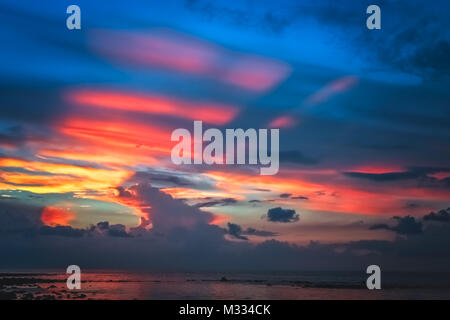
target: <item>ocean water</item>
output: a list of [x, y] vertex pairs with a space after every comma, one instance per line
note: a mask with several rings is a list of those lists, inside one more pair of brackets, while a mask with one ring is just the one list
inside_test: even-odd
[[307, 299], [450, 299], [450, 273], [383, 273], [382, 278], [382, 290], [368, 290], [365, 284], [366, 274], [359, 272], [302, 272], [288, 273], [284, 272], [274, 273], [138, 273], [105, 271], [99, 272], [82, 272], [82, 290], [68, 290], [66, 286], [67, 275], [63, 273], [49, 272], [0, 272], [0, 298], [5, 299], [141, 299], [179, 299], [183, 300], [196, 299], [284, 299], [288, 300]]

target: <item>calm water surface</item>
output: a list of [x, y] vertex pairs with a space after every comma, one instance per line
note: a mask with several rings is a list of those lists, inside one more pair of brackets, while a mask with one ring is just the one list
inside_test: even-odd
[[392, 273], [382, 274], [382, 290], [367, 290], [365, 286], [366, 274], [357, 272], [310, 272], [288, 273], [138, 273], [112, 272], [82, 272], [82, 290], [68, 290], [66, 286], [67, 275], [61, 272], [4, 272], [0, 274], [0, 298], [7, 299], [193, 299], [359, 299], [450, 299], [450, 273]]

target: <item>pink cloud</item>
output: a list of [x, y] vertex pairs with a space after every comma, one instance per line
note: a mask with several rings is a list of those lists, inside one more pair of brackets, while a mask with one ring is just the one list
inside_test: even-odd
[[286, 115], [287, 116], [281, 116], [273, 120], [269, 123], [269, 127], [272, 128], [289, 128], [295, 126], [296, 122], [297, 122], [294, 118], [294, 117]]
[[91, 39], [90, 44], [94, 52], [123, 65], [150, 68], [157, 68], [211, 78], [244, 89], [252, 91], [264, 91], [269, 90], [285, 79], [290, 72], [290, 67], [285, 63], [274, 59], [252, 54], [247, 54], [231, 51], [205, 40], [168, 30], [152, 30], [147, 32], [127, 31], [116, 31], [98, 30], [91, 33]]
[[354, 87], [359, 81], [356, 76], [346, 76], [337, 79], [327, 84], [316, 92], [308, 97], [307, 98], [304, 103], [305, 106], [313, 106], [327, 101], [336, 95], [347, 91]]

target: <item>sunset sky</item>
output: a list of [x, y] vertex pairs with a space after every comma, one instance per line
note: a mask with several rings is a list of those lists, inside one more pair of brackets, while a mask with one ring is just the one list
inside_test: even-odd
[[[378, 1], [382, 11], [382, 30], [368, 30], [365, 25], [368, 1], [296, 1], [135, 1], [131, 7], [122, 1], [75, 1], [81, 8], [82, 30], [67, 30], [66, 24], [68, 1], [0, 1], [0, 34], [3, 44], [0, 53], [0, 259], [0, 268], [56, 267], [73, 260], [94, 267], [140, 267], [177, 269], [177, 258], [182, 268], [236, 267], [236, 262], [253, 269], [253, 263], [269, 268], [331, 268], [326, 261], [335, 261], [336, 268], [358, 268], [361, 261], [380, 261], [393, 268], [412, 266], [432, 269], [450, 267], [450, 90], [450, 36], [449, 3], [436, 0], [424, 7], [422, 1]], [[259, 175], [259, 165], [174, 165], [170, 159], [172, 130], [180, 127], [193, 131], [193, 120], [202, 120], [205, 128], [280, 128], [280, 171], [274, 176]], [[202, 265], [196, 257], [203, 254], [209, 257]]]

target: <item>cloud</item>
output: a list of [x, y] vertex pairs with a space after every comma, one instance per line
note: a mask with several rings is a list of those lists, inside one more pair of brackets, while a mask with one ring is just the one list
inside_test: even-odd
[[310, 198], [303, 196], [293, 196], [292, 194], [288, 193], [282, 193], [281, 195], [280, 193], [280, 198], [289, 198], [295, 200], [307, 200]]
[[[213, 269], [223, 271], [243, 270], [260, 271], [293, 270], [352, 270], [364, 268], [370, 264], [378, 264], [389, 270], [425, 270], [430, 271], [447, 270], [450, 266], [450, 224], [432, 224], [414, 237], [398, 237], [394, 241], [368, 240], [339, 243], [323, 244], [313, 241], [306, 245], [297, 245], [272, 239], [256, 244], [246, 241], [250, 235], [268, 237], [275, 236], [272, 232], [246, 228], [231, 223], [225, 229], [209, 224], [211, 215], [183, 203], [148, 185], [126, 188], [128, 197], [138, 201], [144, 210], [148, 210], [153, 228], [146, 228], [146, 223], [127, 231], [131, 236], [115, 236], [108, 231], [115, 228], [105, 221], [87, 229], [77, 229], [67, 226], [43, 226], [40, 220], [40, 211], [28, 207], [12, 206], [10, 202], [0, 201], [0, 257], [9, 257], [0, 261], [0, 268], [58, 268], [76, 263], [87, 268], [103, 268], [128, 270], [181, 271], [201, 271]], [[398, 224], [395, 229], [411, 229], [411, 218], [397, 218]], [[225, 234], [239, 238], [245, 241], [230, 241], [226, 239]]]
[[431, 212], [423, 217], [423, 220], [426, 221], [446, 222], [450, 222], [450, 208], [449, 208], [438, 211], [437, 213], [433, 212]]
[[382, 224], [375, 224], [369, 227], [369, 230], [380, 230], [384, 229], [387, 230], [391, 230], [391, 228], [388, 224], [384, 224], [384, 223]]
[[[126, 189], [128, 192], [124, 198], [129, 201], [130, 196], [134, 203], [140, 207], [142, 212], [148, 215], [155, 229], [161, 231], [167, 231], [176, 228], [188, 228], [196, 226], [201, 226], [208, 225], [215, 219], [213, 214], [185, 204], [183, 200], [175, 199], [171, 196], [148, 184], [138, 184]], [[121, 198], [119, 194], [119, 199]]]
[[217, 200], [200, 203], [195, 204], [194, 207], [199, 208], [209, 207], [220, 206], [226, 206], [235, 204], [239, 201], [233, 198], [223, 198], [221, 199], [217, 199]]
[[292, 194], [288, 193], [282, 193], [281, 195], [280, 193], [280, 198], [290, 198]]
[[148, 114], [152, 114], [186, 118], [193, 120], [201, 120], [208, 123], [217, 124], [224, 124], [229, 122], [237, 115], [238, 111], [237, 107], [215, 103], [195, 102], [182, 100], [169, 97], [132, 92], [123, 92], [115, 90], [104, 90], [102, 91], [90, 89], [78, 90], [66, 92], [66, 99], [70, 102], [77, 105], [88, 108], [102, 108], [112, 110], [118, 110]]
[[133, 237], [132, 233], [127, 232], [126, 228], [123, 224], [118, 224], [110, 225], [108, 221], [104, 221], [102, 222], [98, 222], [96, 226], [92, 226], [89, 230], [90, 233], [101, 232], [99, 233], [105, 234], [112, 237]]
[[82, 229], [75, 229], [69, 226], [62, 226], [58, 225], [58, 226], [51, 227], [49, 226], [45, 226], [41, 227], [39, 231], [40, 235], [47, 236], [71, 237], [82, 237], [86, 232], [86, 230]]
[[[370, 3], [361, 2], [356, 6], [353, 1], [340, 2], [338, 7], [333, 1], [326, 1], [319, 4], [303, 4], [300, 9], [304, 14], [316, 19], [323, 25], [331, 26], [341, 40], [347, 43], [353, 42], [355, 48], [367, 56], [373, 62], [374, 58], [388, 68], [411, 74], [416, 74], [423, 78], [438, 77], [448, 77], [450, 73], [450, 68], [447, 57], [449, 51], [448, 32], [447, 24], [444, 11], [436, 8], [447, 8], [447, 4], [443, 1], [436, 1], [435, 5], [426, 7], [418, 6], [416, 1], [406, 1], [384, 2], [381, 6], [383, 12], [389, 12], [393, 14], [390, 20], [384, 20], [381, 32], [376, 34], [360, 27], [361, 21], [359, 13], [364, 11]], [[392, 21], [402, 21], [401, 25]]]
[[269, 128], [291, 128], [295, 126], [296, 125], [296, 121], [294, 117], [290, 115], [285, 115], [276, 118], [271, 121], [268, 125]]
[[289, 163], [307, 165], [311, 165], [316, 164], [319, 162], [315, 159], [309, 158], [299, 151], [293, 150], [289, 151], [280, 151], [279, 156], [280, 162], [283, 163]]
[[127, 232], [125, 226], [120, 224], [110, 225], [108, 232], [108, 236], [109, 235], [113, 237], [129, 237], [132, 236], [128, 233]]
[[355, 76], [345, 76], [347, 77], [342, 77], [334, 80], [326, 85], [310, 96], [306, 98], [306, 99], [303, 105], [309, 107], [317, 105], [325, 102], [329, 100], [333, 97], [339, 94], [347, 91], [354, 87], [358, 83], [359, 79]]
[[237, 239], [244, 240], [248, 240], [248, 236], [247, 238], [246, 235], [262, 237], [274, 237], [278, 235], [278, 233], [273, 232], [264, 230], [260, 230], [253, 228], [250, 227], [244, 230], [240, 225], [233, 223], [229, 223], [227, 224], [228, 228], [227, 233], [233, 237]]
[[153, 171], [138, 171], [128, 180], [133, 181], [141, 182], [143, 181], [148, 182], [154, 184], [162, 184], [165, 186], [178, 187], [178, 186], [182, 187], [186, 187], [188, 186], [193, 187], [194, 183], [187, 178], [182, 176], [178, 174], [172, 174], [169, 172], [157, 172]]
[[292, 197], [291, 198], [291, 199], [300, 200], [309, 200], [309, 198], [305, 196], [294, 196]]
[[7, 198], [1, 198], [0, 203], [0, 234], [8, 234], [27, 233], [35, 230], [43, 225], [41, 218], [42, 207], [39, 207], [28, 204], [6, 201]]
[[196, 173], [182, 171], [159, 167], [149, 167], [142, 171], [138, 171], [126, 180], [125, 184], [131, 185], [138, 184], [144, 184], [149, 183], [153, 186], [160, 188], [187, 188], [199, 190], [212, 190], [216, 188], [216, 181], [207, 176]]
[[442, 167], [412, 167], [405, 171], [380, 173], [358, 172], [354, 171], [344, 172], [345, 176], [352, 178], [367, 180], [377, 182], [390, 182], [412, 180], [416, 180], [419, 187], [432, 188], [450, 188], [450, 178], [446, 177], [442, 178], [435, 176], [440, 173], [446, 173], [450, 172], [450, 168]]
[[[90, 44], [95, 52], [113, 61], [129, 67], [150, 68], [155, 68], [174, 71], [190, 75], [200, 76], [250, 91], [263, 92], [272, 88], [285, 79], [291, 72], [291, 67], [281, 61], [257, 55], [232, 51], [222, 47], [215, 43], [174, 31], [158, 29], [160, 30], [134, 31], [95, 30], [90, 32]], [[158, 111], [162, 105], [162, 112], [169, 111], [174, 116], [177, 109], [181, 114], [189, 118], [196, 115], [197, 119], [203, 119], [198, 113], [205, 117], [204, 121], [211, 119], [210, 123], [226, 123], [235, 112], [226, 112], [221, 108], [217, 109], [211, 106], [210, 110], [199, 106], [191, 105], [192, 109], [199, 111], [192, 113], [186, 108], [178, 108], [175, 104], [167, 108], [158, 102], [148, 109]], [[127, 100], [119, 99], [116, 103], [110, 100], [113, 106], [142, 110], [142, 104], [135, 105], [134, 99], [125, 104]], [[123, 50], [124, 43], [129, 50]], [[183, 57], [179, 56], [179, 52], [183, 52]]]
[[[416, 2], [407, 1], [385, 2], [381, 5], [382, 11], [393, 14], [389, 20], [384, 20], [382, 29], [379, 33], [375, 34], [361, 27], [365, 10], [370, 3], [365, 1], [357, 4], [352, 1], [341, 1], [338, 6], [332, 1], [323, 1], [319, 3], [297, 2], [285, 2], [281, 9], [267, 4], [260, 10], [255, 10], [241, 5], [217, 4], [210, 1], [188, 1], [188, 9], [210, 19], [218, 19], [240, 28], [255, 29], [273, 34], [281, 34], [288, 28], [308, 20], [314, 19], [327, 29], [332, 29], [335, 38], [347, 44], [352, 43], [355, 49], [374, 65], [374, 60], [386, 68], [394, 69], [398, 72], [418, 75], [424, 78], [437, 77], [441, 78], [450, 76], [450, 66], [447, 58], [449, 54], [450, 47], [447, 34], [445, 10], [436, 10], [437, 7], [447, 8], [447, 4], [442, 1], [426, 8], [422, 6], [418, 7]], [[325, 97], [329, 94], [325, 91], [317, 97]], [[401, 25], [392, 22], [402, 21]]]
[[401, 235], [414, 235], [421, 234], [423, 231], [422, 227], [422, 223], [417, 221], [414, 217], [409, 216], [401, 217], [396, 216], [392, 218], [398, 221], [395, 226], [390, 226], [387, 224], [376, 224], [371, 226], [368, 230], [378, 230], [383, 229], [395, 232]]
[[379, 173], [375, 173], [353, 172], [345, 172], [344, 175], [345, 175], [352, 178], [367, 179], [367, 180], [383, 182], [386, 181], [395, 181], [413, 179], [420, 177], [419, 173], [406, 171], [407, 172], [401, 172]]
[[277, 208], [272, 208], [268, 210], [266, 217], [267, 220], [271, 222], [277, 222], [284, 223], [295, 222], [299, 220], [299, 214], [296, 214], [296, 211], [292, 209], [283, 209], [280, 207], [275, 207]]
[[44, 224], [48, 226], [65, 226], [69, 225], [69, 222], [74, 219], [74, 214], [69, 211], [60, 208], [49, 206], [48, 206], [44, 208], [42, 212], [41, 219]]
[[248, 235], [250, 235], [262, 237], [273, 237], [279, 235], [279, 233], [273, 232], [272, 231], [260, 230], [254, 228], [248, 227], [243, 233], [243, 234]]
[[410, 216], [401, 217], [395, 216], [397, 217], [393, 217], [393, 219], [397, 220], [398, 224], [392, 228], [392, 230], [400, 234], [408, 235], [411, 234], [418, 234], [422, 233], [422, 223], [415, 220], [415, 218]]
[[[380, 61], [393, 66], [405, 72], [416, 74], [423, 78], [430, 78], [441, 79], [450, 76], [450, 65], [446, 57], [450, 52], [450, 44], [441, 25], [436, 18], [426, 17], [421, 17], [412, 22], [406, 22], [403, 27], [392, 30], [392, 35], [384, 40], [382, 44], [377, 46], [378, 49], [376, 53]], [[416, 28], [419, 23], [421, 28]]]
[[450, 41], [441, 40], [428, 47], [424, 47], [419, 49], [409, 60], [412, 66], [417, 69], [422, 70], [430, 74], [431, 76], [441, 78], [439, 77], [450, 76], [450, 63], [448, 58], [450, 55]]
[[228, 223], [228, 234], [229, 234], [235, 238], [243, 240], [248, 240], [248, 238], [242, 235], [242, 230], [241, 226], [233, 223]]

